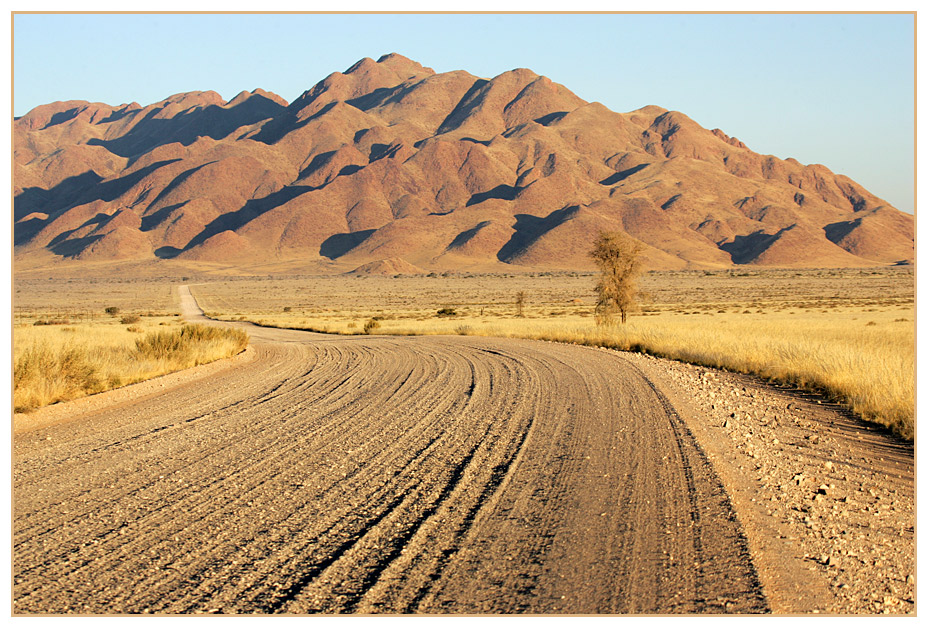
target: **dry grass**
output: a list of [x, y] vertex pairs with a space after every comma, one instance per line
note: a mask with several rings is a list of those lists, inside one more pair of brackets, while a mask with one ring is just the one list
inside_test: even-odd
[[[681, 272], [648, 274], [642, 284], [653, 300], [625, 326], [602, 328], [593, 323], [592, 274], [538, 274], [534, 276], [367, 279], [297, 278], [217, 283], [193, 288], [202, 305], [223, 318], [249, 320], [259, 324], [342, 334], [361, 334], [366, 321], [379, 316], [377, 334], [463, 334], [543, 339], [640, 351], [678, 360], [752, 374], [825, 393], [870, 420], [890, 427], [906, 438], [913, 439], [915, 395], [915, 340], [913, 276], [907, 269], [862, 270]], [[515, 302], [518, 291], [526, 291], [525, 317], [518, 317]], [[439, 316], [440, 309], [455, 308], [457, 316]]]
[[45, 326], [38, 328], [21, 323], [14, 330], [14, 409], [20, 412], [137, 382], [237, 354], [247, 347], [248, 338], [244, 331], [195, 325], [181, 325], [166, 318], [154, 318], [142, 325], [128, 327], [106, 322], [68, 326]]
[[[431, 277], [260, 277], [194, 278], [191, 288], [204, 310], [222, 318], [342, 334], [363, 334], [366, 323], [376, 319], [378, 334], [469, 334], [539, 338], [644, 351], [672, 358], [754, 374], [824, 391], [865, 417], [894, 428], [898, 433], [912, 438], [915, 400], [915, 287], [912, 269], [762, 270], [749, 269], [647, 273], [641, 286], [652, 297], [624, 328], [601, 329], [593, 325], [594, 273], [540, 273], [525, 275], [435, 274]], [[87, 326], [104, 325], [106, 341], [132, 348], [140, 333], [153, 331], [175, 311], [172, 291], [178, 280], [60, 279], [15, 280], [15, 356], [42, 334], [51, 334], [58, 349], [70, 335], [76, 346], [89, 351], [99, 333], [84, 333]], [[119, 323], [119, 317], [141, 313], [141, 321], [128, 327]], [[525, 293], [524, 317], [518, 317], [518, 293]], [[116, 317], [103, 314], [108, 305], [120, 308]], [[455, 316], [438, 316], [444, 308], [456, 311]], [[53, 324], [34, 327], [39, 320]]]
[[696, 316], [683, 320], [665, 316], [641, 320], [623, 327], [603, 328], [588, 324], [574, 325], [505, 325], [471, 326], [467, 333], [542, 339], [638, 351], [695, 364], [751, 374], [821, 392], [844, 404], [865, 418], [890, 427], [901, 436], [910, 439], [914, 437], [915, 373], [914, 329], [912, 325], [893, 321], [888, 313], [866, 322], [859, 317], [815, 314], [788, 317], [770, 316], [763, 320], [753, 318]]

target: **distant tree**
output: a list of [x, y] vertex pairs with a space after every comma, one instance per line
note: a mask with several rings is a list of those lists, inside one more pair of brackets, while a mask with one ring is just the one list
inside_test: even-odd
[[517, 317], [525, 317], [524, 311], [525, 301], [526, 296], [524, 291], [519, 291], [516, 295], [516, 301]]
[[614, 323], [614, 318], [617, 312], [623, 325], [626, 321], [627, 315], [637, 302], [641, 295], [637, 285], [638, 277], [642, 270], [641, 254], [643, 249], [642, 243], [621, 232], [601, 232], [590, 254], [600, 271], [600, 276], [595, 289], [598, 298], [595, 312], [597, 325], [610, 325]]

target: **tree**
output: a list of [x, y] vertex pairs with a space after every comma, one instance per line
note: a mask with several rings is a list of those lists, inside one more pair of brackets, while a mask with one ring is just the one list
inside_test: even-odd
[[524, 317], [525, 295], [525, 291], [519, 291], [516, 296], [517, 317]]
[[642, 270], [641, 254], [643, 249], [642, 243], [621, 232], [601, 232], [590, 254], [601, 273], [595, 291], [598, 297], [595, 313], [597, 325], [611, 325], [614, 321], [614, 317], [618, 312], [623, 325], [626, 321], [628, 312], [634, 307], [641, 295], [637, 286], [637, 279]]

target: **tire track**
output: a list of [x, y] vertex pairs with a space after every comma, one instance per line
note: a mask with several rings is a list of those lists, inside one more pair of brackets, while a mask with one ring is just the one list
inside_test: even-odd
[[159, 396], [18, 436], [14, 443], [14, 612], [19, 613], [354, 613], [595, 613], [758, 612], [767, 608], [740, 529], [718, 478], [668, 399], [643, 374], [616, 354], [552, 343], [461, 337], [335, 337], [250, 327], [257, 359], [210, 381], [182, 385]]

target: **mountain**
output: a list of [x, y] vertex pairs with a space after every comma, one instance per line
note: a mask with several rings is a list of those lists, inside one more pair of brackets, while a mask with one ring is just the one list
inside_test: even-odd
[[66, 101], [40, 106], [14, 121], [14, 260], [20, 266], [173, 260], [186, 263], [341, 272], [368, 268], [445, 270], [593, 268], [586, 254], [599, 230], [623, 230], [644, 243], [647, 266], [654, 269], [721, 268], [742, 265], [805, 267], [859, 267], [913, 260], [915, 221], [851, 180], [824, 167], [756, 153], [718, 129], [706, 130], [682, 113], [653, 106], [618, 114], [524, 68], [486, 80], [462, 71], [439, 73], [394, 53], [329, 75], [291, 103], [262, 89], [242, 93], [226, 103], [215, 91], [179, 94], [147, 106]]

